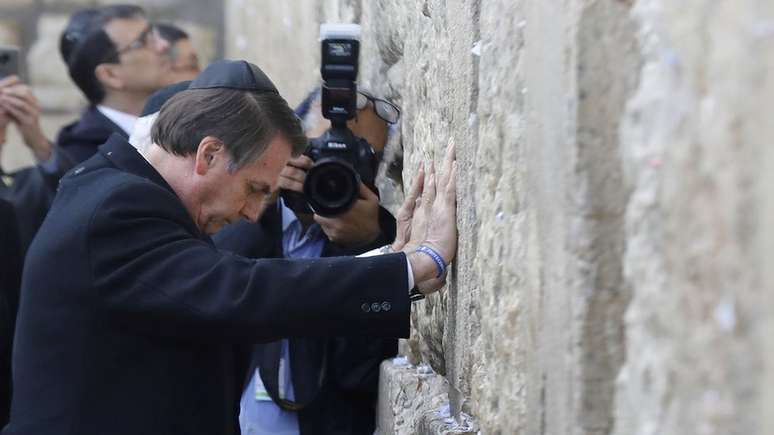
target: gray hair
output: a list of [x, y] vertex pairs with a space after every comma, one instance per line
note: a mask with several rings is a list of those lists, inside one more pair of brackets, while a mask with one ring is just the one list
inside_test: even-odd
[[299, 120], [281, 96], [272, 92], [256, 93], [235, 89], [214, 88], [210, 89], [192, 89], [179, 92], [163, 105], [151, 131], [152, 141], [170, 153], [181, 156], [195, 155], [202, 138], [212, 136], [223, 142], [231, 160], [229, 170], [234, 171], [258, 160], [276, 135], [280, 134], [291, 144], [293, 156], [297, 156], [306, 149], [308, 141], [301, 128]]

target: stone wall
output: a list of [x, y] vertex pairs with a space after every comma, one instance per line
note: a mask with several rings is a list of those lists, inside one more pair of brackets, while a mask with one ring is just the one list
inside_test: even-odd
[[278, 2], [227, 0], [225, 45], [229, 56], [249, 58], [264, 67], [293, 105], [319, 80], [317, 30], [321, 21], [362, 23], [361, 83], [402, 106], [401, 142], [390, 155], [403, 160], [403, 182], [408, 186], [421, 161], [439, 161], [448, 140], [458, 143], [460, 251], [447, 290], [414, 305], [412, 338], [402, 344], [403, 357], [383, 364], [379, 422], [381, 434], [433, 433], [635, 435], [774, 434], [774, 355], [773, 269], [774, 241], [774, 151], [768, 142], [774, 135], [774, 4], [768, 0], [402, 0]]
[[[42, 126], [47, 136], [53, 141], [59, 128], [77, 118], [80, 110], [86, 105], [86, 100], [71, 80], [59, 53], [59, 38], [72, 12], [81, 8], [118, 3], [133, 3], [143, 6], [152, 20], [161, 20], [177, 24], [190, 34], [204, 64], [223, 55], [223, 0], [212, 1], [202, 0], [137, 0], [133, 1], [105, 0], [1, 0], [0, 5], [0, 45], [20, 45], [22, 59], [20, 70], [23, 79], [32, 85], [43, 111]], [[2, 158], [2, 168], [9, 170], [33, 163], [33, 156], [23, 145], [15, 129], [11, 127]]]

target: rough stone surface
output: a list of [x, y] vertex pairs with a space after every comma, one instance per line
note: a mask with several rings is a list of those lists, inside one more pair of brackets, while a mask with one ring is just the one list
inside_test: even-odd
[[38, 21], [38, 37], [29, 50], [26, 61], [29, 66], [29, 78], [43, 109], [52, 112], [65, 112], [76, 113], [87, 104], [82, 94], [69, 77], [66, 66], [59, 53], [59, 38], [67, 23], [70, 15], [60, 14], [44, 14]]
[[[771, 353], [762, 352], [772, 337], [763, 333], [772, 316], [771, 305], [765, 305], [773, 286], [764, 277], [772, 258], [756, 250], [757, 240], [770, 231], [771, 215], [762, 215], [773, 185], [765, 183], [765, 156], [770, 155], [771, 126], [764, 112], [771, 108], [771, 66], [774, 26], [772, 4], [762, 1], [722, 2], [701, 1], [673, 2], [640, 1], [633, 7], [643, 59], [640, 84], [625, 113], [621, 132], [628, 169], [627, 176], [633, 188], [626, 215], [627, 250], [624, 259], [625, 278], [632, 289], [632, 300], [627, 315], [627, 361], [618, 378], [616, 434], [768, 434], [774, 430], [755, 410], [773, 404], [762, 400], [770, 387]], [[761, 53], [754, 62], [748, 53]]]
[[448, 395], [449, 385], [444, 377], [433, 372], [432, 368], [425, 364], [417, 366], [411, 364], [407, 357], [398, 357], [384, 362], [381, 367], [379, 407], [377, 411], [377, 435], [409, 435], [441, 433], [451, 435], [476, 434], [478, 429], [467, 415], [452, 416]]
[[[774, 4], [767, 0], [526, 0], [324, 1], [267, 5], [258, 1], [234, 0], [227, 2], [228, 55], [252, 58], [265, 67], [294, 104], [319, 80], [317, 24], [328, 19], [363, 24], [360, 83], [403, 106], [400, 137], [387, 152], [402, 176], [389, 205], [394, 208], [422, 162], [439, 161], [448, 140], [458, 143], [458, 195], [459, 254], [447, 289], [413, 306], [411, 338], [400, 346], [410, 364], [427, 364], [435, 375], [420, 382], [414, 365], [383, 365], [379, 426], [382, 433], [445, 433], [444, 418], [469, 421], [485, 434], [681, 435], [774, 433], [774, 344], [773, 277], [774, 167], [772, 108], [774, 93]], [[448, 401], [448, 417], [429, 417]]]
[[2, 19], [0, 22], [0, 45], [18, 45], [20, 41], [20, 30], [18, 24], [12, 20]]

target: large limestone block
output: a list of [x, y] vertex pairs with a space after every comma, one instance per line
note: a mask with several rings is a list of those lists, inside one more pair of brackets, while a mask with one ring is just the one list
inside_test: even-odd
[[448, 394], [449, 385], [445, 378], [433, 372], [431, 368], [424, 364], [419, 366], [411, 365], [406, 357], [399, 357], [382, 362], [380, 380], [376, 435], [472, 435], [478, 433], [476, 423], [466, 414], [451, 416]]
[[35, 4], [35, 0], [3, 0], [2, 6], [5, 7], [15, 8], [26, 7], [31, 6]]
[[65, 64], [59, 52], [59, 39], [69, 19], [69, 15], [52, 15], [44, 14], [38, 19], [37, 38], [29, 50], [27, 59], [30, 81], [44, 110], [64, 112], [75, 112], [85, 105], [85, 99], [70, 78]]
[[0, 21], [0, 45], [6, 45], [19, 46], [21, 39], [21, 30], [19, 27], [18, 23], [12, 20], [2, 19]]
[[245, 59], [259, 65], [274, 82], [282, 94], [292, 106], [301, 102], [305, 96], [319, 81], [319, 11], [317, 6], [312, 3], [302, 2], [266, 2], [246, 0], [227, 0], [226, 5], [226, 27], [225, 48], [227, 57]]
[[[130, 3], [141, 6], [146, 9], [150, 10], [151, 9], [166, 8], [177, 5], [181, 5], [181, 2], [178, 0], [135, 0]], [[126, 4], [127, 2], [120, 0], [97, 0], [97, 4], [102, 5]]]
[[[472, 49], [476, 32], [474, 28], [475, 3], [462, 1], [415, 3], [408, 7], [405, 2], [383, 1], [363, 3], [362, 81], [400, 104], [403, 108], [402, 131], [404, 187], [410, 185], [420, 164], [440, 163], [446, 145], [451, 138], [458, 143], [459, 173], [473, 175], [469, 169], [476, 147], [474, 124], [469, 123], [475, 84]], [[422, 359], [443, 375], [452, 372], [453, 398], [452, 412], [459, 412], [461, 400], [456, 400], [468, 393], [458, 394], [456, 390], [467, 391], [473, 353], [462, 350], [470, 348], [475, 334], [475, 320], [467, 322], [473, 315], [470, 309], [473, 289], [467, 287], [458, 299], [456, 287], [452, 286], [444, 292], [432, 296], [416, 305], [411, 318], [415, 327], [409, 347], [414, 350], [413, 360]], [[463, 202], [460, 206], [461, 244], [470, 243], [474, 236], [473, 206]], [[467, 248], [461, 248], [459, 265], [470, 265]], [[454, 272], [469, 279], [472, 273], [469, 266], [462, 266]], [[461, 181], [461, 185], [473, 185], [469, 182]]]
[[[762, 332], [771, 321], [771, 282], [763, 279], [771, 269], [770, 256], [761, 262], [757, 243], [772, 222], [756, 220], [756, 216], [766, 216], [761, 195], [771, 197], [772, 185], [766, 186], [765, 156], [770, 156], [771, 122], [766, 110], [771, 110], [772, 28], [774, 13], [770, 3], [761, 1], [717, 2], [698, 0], [679, 2], [640, 0], [632, 11], [639, 24], [639, 38], [644, 57], [639, 88], [629, 102], [622, 129], [627, 175], [634, 188], [627, 210], [625, 276], [634, 293], [626, 318], [627, 361], [618, 379], [616, 434], [638, 435], [653, 434], [770, 434], [774, 428], [756, 411], [772, 404], [760, 398], [769, 395], [771, 374], [762, 372], [763, 368], [771, 369], [770, 336]], [[749, 53], [761, 53], [753, 61]]]
[[76, 8], [94, 6], [96, 0], [43, 0], [43, 4], [47, 6], [60, 6], [64, 3], [67, 3], [68, 6], [75, 6]]

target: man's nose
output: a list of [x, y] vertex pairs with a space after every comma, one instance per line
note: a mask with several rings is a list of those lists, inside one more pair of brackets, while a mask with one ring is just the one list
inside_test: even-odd
[[242, 216], [247, 220], [253, 223], [257, 222], [258, 218], [260, 215], [264, 207], [262, 205], [264, 201], [258, 200], [247, 200], [244, 206], [241, 211]]

